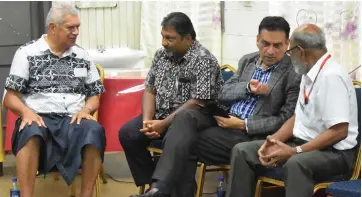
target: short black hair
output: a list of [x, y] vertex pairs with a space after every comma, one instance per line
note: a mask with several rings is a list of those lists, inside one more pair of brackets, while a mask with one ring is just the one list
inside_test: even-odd
[[262, 30], [273, 31], [280, 31], [285, 32], [286, 38], [289, 39], [290, 27], [289, 23], [282, 17], [278, 16], [268, 16], [264, 18], [263, 19], [259, 26], [258, 34], [260, 34]]
[[173, 12], [164, 17], [162, 22], [161, 25], [163, 27], [167, 26], [171, 26], [178, 34], [182, 36], [191, 35], [193, 41], [196, 37], [196, 33], [195, 31], [192, 23], [189, 17], [185, 14], [181, 12]]

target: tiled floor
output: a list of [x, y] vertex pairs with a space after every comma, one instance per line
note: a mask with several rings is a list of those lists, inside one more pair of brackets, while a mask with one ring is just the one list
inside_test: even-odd
[[[101, 197], [128, 197], [132, 194], [138, 194], [138, 189], [134, 184], [123, 152], [118, 152], [116, 153], [106, 153], [105, 160], [103, 165], [107, 174], [113, 177], [115, 180], [108, 178], [108, 184], [101, 184]], [[50, 196], [55, 197], [70, 197], [70, 189], [62, 179], [55, 181], [51, 175], [48, 175], [44, 180], [44, 176], [41, 176], [36, 179], [35, 192], [35, 197], [46, 197]], [[9, 196], [9, 191], [11, 187], [11, 177], [16, 174], [15, 163], [15, 157], [11, 155], [7, 155], [4, 165], [4, 170], [5, 176], [0, 177], [0, 197], [5, 197]], [[218, 176], [222, 174], [221, 172], [208, 172], [206, 176], [204, 188], [204, 193], [203, 197], [212, 197], [217, 196], [214, 193], [218, 184], [217, 180]], [[263, 192], [263, 197], [280, 197], [284, 196], [282, 191], [269, 190]], [[77, 197], [79, 196], [80, 190], [80, 176], [76, 178], [77, 190]], [[93, 195], [95, 197], [95, 190]]]
[[[138, 188], [134, 184], [126, 161], [123, 152], [117, 153], [106, 154], [104, 165], [107, 174], [111, 175], [112, 177], [121, 182], [117, 182], [109, 178], [107, 184], [101, 184], [101, 196], [104, 197], [110, 196], [115, 197], [127, 197], [133, 194], [138, 193]], [[50, 193], [52, 197], [66, 197], [70, 196], [70, 190], [62, 179], [55, 181], [51, 175], [49, 175], [44, 180], [44, 176], [41, 176], [36, 179], [35, 192], [35, 197], [45, 197], [50, 195]], [[9, 191], [11, 187], [11, 177], [15, 175], [15, 158], [11, 155], [7, 155], [6, 160], [4, 164], [4, 168], [5, 176], [0, 178], [0, 197], [4, 197], [9, 196]], [[217, 185], [217, 177], [222, 173], [216, 172], [211, 172], [206, 175], [206, 178], [203, 197], [208, 197], [215, 196], [210, 194], [216, 189]], [[77, 188], [77, 196], [79, 196], [80, 190], [80, 176], [76, 178]], [[93, 195], [95, 197], [95, 190]]]

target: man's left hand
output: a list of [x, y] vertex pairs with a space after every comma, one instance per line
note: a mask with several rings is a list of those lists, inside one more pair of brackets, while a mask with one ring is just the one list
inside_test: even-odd
[[[262, 165], [263, 165], [267, 167], [275, 167], [280, 163], [287, 160], [296, 153], [296, 149], [278, 140], [272, 139], [271, 138], [271, 142], [275, 145], [277, 145], [277, 147], [274, 151], [267, 155], [263, 155], [261, 156], [262, 160], [261, 159]], [[267, 161], [269, 162], [264, 162]]]
[[230, 116], [230, 118], [226, 118], [218, 116], [214, 116], [219, 126], [223, 128], [227, 128], [240, 129], [245, 130], [245, 120], [242, 120], [234, 116]]
[[85, 111], [86, 110], [82, 110], [78, 112], [74, 115], [73, 116], [71, 120], [70, 124], [74, 123], [76, 120], [78, 125], [79, 123], [80, 125], [81, 120], [84, 119], [91, 120], [95, 120], [96, 122], [96, 120], [90, 113]]

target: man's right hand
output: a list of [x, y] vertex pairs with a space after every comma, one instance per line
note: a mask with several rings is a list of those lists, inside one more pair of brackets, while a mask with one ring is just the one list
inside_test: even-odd
[[20, 115], [22, 116], [22, 121], [19, 130], [19, 132], [23, 130], [26, 125], [30, 126], [34, 121], [39, 127], [43, 127], [47, 128], [42, 118], [42, 117], [37, 114], [32, 110], [30, 108], [26, 108], [22, 111], [24, 112]]
[[251, 79], [249, 84], [250, 86], [250, 90], [253, 94], [260, 95], [264, 95], [268, 93], [269, 92], [269, 88], [267, 84], [263, 84], [257, 80], [253, 79]]
[[152, 129], [152, 125], [149, 123], [145, 123], [148, 121], [144, 120], [146, 121], [143, 121], [143, 128], [139, 131], [145, 134], [148, 138], [152, 139], [156, 139], [160, 137], [160, 134]]

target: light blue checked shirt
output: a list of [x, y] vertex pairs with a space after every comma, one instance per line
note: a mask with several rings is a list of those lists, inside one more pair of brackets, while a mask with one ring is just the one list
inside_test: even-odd
[[[259, 99], [259, 95], [251, 95], [247, 100], [243, 100], [233, 104], [230, 109], [230, 113], [236, 115], [240, 118], [245, 120], [246, 122], [246, 127], [247, 125], [247, 118], [252, 114]], [[272, 66], [267, 69], [267, 70], [263, 71], [259, 60], [257, 60], [256, 65], [257, 65], [253, 75], [252, 78], [264, 84], [266, 84], [270, 78], [270, 77], [274, 70], [278, 67], [279, 63]]]

